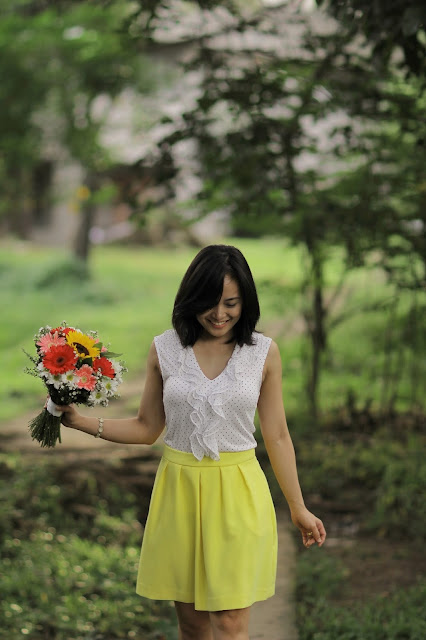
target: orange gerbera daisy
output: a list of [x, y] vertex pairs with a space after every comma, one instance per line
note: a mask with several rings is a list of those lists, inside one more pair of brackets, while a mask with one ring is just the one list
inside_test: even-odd
[[73, 349], [68, 345], [60, 345], [58, 346], [52, 346], [47, 352], [42, 361], [45, 368], [52, 374], [59, 374], [64, 373], [74, 367], [77, 361], [77, 356]]
[[110, 360], [104, 357], [101, 357], [94, 360], [93, 365], [93, 369], [96, 371], [101, 371], [102, 375], [108, 377], [112, 379], [115, 377], [115, 372]]

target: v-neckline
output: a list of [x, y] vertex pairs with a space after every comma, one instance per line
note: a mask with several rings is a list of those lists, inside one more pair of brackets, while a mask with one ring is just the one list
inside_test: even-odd
[[199, 363], [192, 345], [190, 348], [193, 358], [198, 369], [202, 375], [205, 379], [211, 382], [218, 380], [226, 371], [232, 360], [235, 354], [237, 349], [238, 343], [236, 343], [230, 356], [224, 368], [217, 376], [213, 378], [209, 378], [203, 371]]

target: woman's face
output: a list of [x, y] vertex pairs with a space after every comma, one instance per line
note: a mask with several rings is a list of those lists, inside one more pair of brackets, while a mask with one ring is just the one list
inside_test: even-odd
[[241, 317], [242, 306], [242, 302], [238, 285], [230, 276], [226, 275], [224, 279], [223, 289], [221, 298], [218, 304], [214, 307], [196, 316], [198, 321], [209, 336], [216, 338], [224, 338], [229, 339], [233, 332], [233, 328]]

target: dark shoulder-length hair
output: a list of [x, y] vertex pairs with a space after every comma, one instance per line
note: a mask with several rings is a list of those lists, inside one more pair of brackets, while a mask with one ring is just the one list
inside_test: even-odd
[[190, 265], [183, 278], [176, 296], [172, 317], [172, 323], [184, 347], [195, 345], [203, 330], [196, 316], [212, 308], [218, 304], [222, 295], [225, 276], [229, 276], [237, 282], [241, 296], [242, 308], [241, 316], [234, 328], [234, 338], [240, 346], [253, 344], [252, 335], [260, 316], [260, 311], [257, 293], [253, 277], [247, 262], [242, 253], [235, 247], [227, 245], [211, 245], [202, 249], [196, 256]]

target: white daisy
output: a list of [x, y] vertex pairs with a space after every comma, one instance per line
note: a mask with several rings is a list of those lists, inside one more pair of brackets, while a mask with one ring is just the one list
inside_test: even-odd
[[41, 362], [37, 365], [38, 375], [41, 377], [47, 378], [50, 374], [44, 367], [43, 363]]
[[102, 389], [105, 391], [108, 396], [115, 394], [119, 385], [119, 380], [116, 379], [118, 378], [112, 379], [104, 377], [102, 381]]
[[73, 389], [76, 388], [76, 385], [79, 379], [77, 375], [75, 374], [74, 370], [69, 370], [63, 374], [64, 381], [66, 385], [69, 389]]
[[46, 382], [51, 385], [53, 385], [55, 389], [60, 389], [64, 382], [64, 375], [62, 374], [52, 374], [48, 373], [46, 377]]
[[96, 390], [95, 388], [95, 390], [91, 392], [89, 396], [87, 401], [90, 406], [93, 406], [101, 404], [107, 402], [107, 397], [106, 393], [102, 390]]
[[110, 361], [113, 367], [115, 373], [116, 379], [120, 378], [120, 383], [121, 381], [121, 375], [124, 369], [124, 368], [120, 363], [120, 362], [116, 360], [110, 359]]

